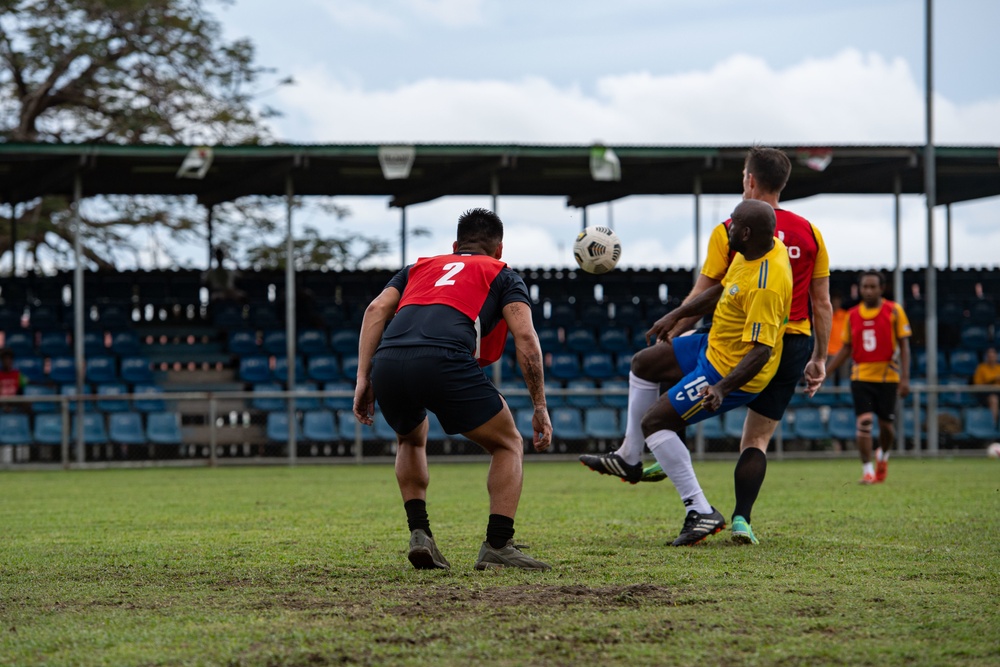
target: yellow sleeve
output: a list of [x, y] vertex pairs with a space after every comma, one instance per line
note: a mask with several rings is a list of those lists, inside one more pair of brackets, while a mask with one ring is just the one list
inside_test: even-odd
[[742, 342], [756, 342], [772, 347], [776, 344], [781, 326], [785, 322], [787, 314], [787, 304], [776, 291], [768, 289], [756, 289], [749, 296], [749, 304], [742, 337]]
[[910, 324], [904, 310], [899, 303], [895, 303], [896, 327], [896, 335], [897, 339], [910, 337], [912, 333]]
[[983, 384], [988, 384], [985, 377], [985, 368], [982, 364], [978, 364], [973, 376], [972, 380], [972, 384], [978, 385]]
[[830, 277], [829, 258], [827, 249], [820, 231], [815, 226], [810, 223], [814, 235], [817, 242], [817, 252], [812, 277], [814, 279], [826, 277]]
[[706, 257], [701, 272], [704, 275], [715, 280], [721, 281], [729, 268], [730, 262], [728, 239], [728, 233], [724, 223], [720, 223], [711, 232]]

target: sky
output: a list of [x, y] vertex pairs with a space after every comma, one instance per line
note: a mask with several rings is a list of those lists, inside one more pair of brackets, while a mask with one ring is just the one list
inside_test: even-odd
[[[216, 9], [228, 39], [248, 37], [256, 44], [258, 63], [276, 68], [275, 80], [291, 75], [296, 84], [271, 87], [260, 99], [284, 113], [270, 124], [277, 140], [292, 143], [418, 143], [427, 142], [642, 145], [857, 144], [923, 144], [925, 140], [925, 0], [759, 0], [755, 2], [656, 0], [283, 0], [278, 17], [274, 0], [240, 0]], [[1000, 145], [999, 2], [990, 0], [936, 0], [934, 16], [934, 141], [936, 145]], [[588, 223], [610, 223], [623, 241], [622, 267], [692, 267], [695, 261], [693, 197], [641, 197], [589, 207]], [[834, 269], [893, 266], [893, 197], [820, 196], [786, 202], [786, 207], [812, 220], [823, 232]], [[571, 243], [582, 225], [581, 211], [567, 207], [563, 198], [498, 197], [497, 209], [505, 224], [505, 260], [514, 267], [556, 267], [572, 265]], [[1000, 197], [952, 205], [952, 265], [1000, 267]], [[375, 265], [399, 267], [399, 210], [389, 208], [387, 198], [341, 198], [352, 214], [338, 223], [311, 209], [295, 217], [294, 228], [310, 225], [327, 232], [357, 231], [391, 240], [394, 248]], [[492, 205], [489, 197], [449, 197], [407, 208], [407, 225], [429, 229], [430, 236], [409, 239], [406, 260], [450, 251], [456, 217], [467, 208]], [[926, 209], [923, 197], [903, 196], [903, 266], [927, 265]], [[733, 196], [702, 196], [701, 239], [738, 204], [742, 184], [733, 182]], [[938, 208], [935, 237], [935, 263], [945, 265], [944, 208]]]

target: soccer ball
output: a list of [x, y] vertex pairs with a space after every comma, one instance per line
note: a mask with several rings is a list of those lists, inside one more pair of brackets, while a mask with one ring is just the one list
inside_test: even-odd
[[1000, 458], [1000, 442], [992, 442], [987, 448], [986, 452], [988, 457], [993, 458]]
[[602, 274], [614, 269], [621, 256], [621, 243], [619, 238], [613, 230], [604, 226], [587, 226], [576, 238], [573, 248], [574, 257], [581, 269], [588, 273], [595, 274]]

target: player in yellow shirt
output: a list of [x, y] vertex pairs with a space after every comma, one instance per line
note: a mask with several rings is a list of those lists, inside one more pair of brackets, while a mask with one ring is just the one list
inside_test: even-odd
[[[743, 200], [733, 212], [728, 245], [737, 253], [721, 282], [657, 321], [646, 336], [659, 342], [633, 356], [633, 376], [629, 382], [673, 384], [645, 413], [640, 424], [645, 442], [676, 488], [688, 512], [683, 527], [673, 546], [693, 545], [726, 527], [725, 517], [708, 502], [694, 473], [689, 452], [678, 433], [690, 425], [748, 403], [769, 383], [780, 362], [782, 341], [790, 310], [792, 293], [792, 273], [786, 246], [774, 236], [775, 214], [772, 206], [757, 200]], [[670, 339], [668, 334], [677, 321], [689, 316], [709, 314], [715, 308], [711, 332]]]
[[[972, 385], [987, 385], [996, 388], [1000, 387], [1000, 365], [996, 349], [992, 347], [986, 349], [983, 362], [977, 365], [972, 380]], [[996, 425], [1000, 414], [1000, 396], [996, 393], [978, 394], [983, 403], [990, 409], [994, 425]]]

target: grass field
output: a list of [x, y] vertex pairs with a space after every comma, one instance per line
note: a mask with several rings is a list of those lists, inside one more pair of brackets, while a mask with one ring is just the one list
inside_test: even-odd
[[[517, 538], [554, 566], [550, 573], [476, 572], [471, 568], [486, 526], [485, 464], [433, 464], [429, 511], [439, 545], [454, 567], [450, 572], [414, 571], [405, 558], [408, 534], [391, 467], [382, 465], [281, 468], [170, 469], [0, 473], [0, 665], [661, 665], [1000, 665], [1000, 463], [984, 459], [894, 461], [886, 485], [857, 486], [860, 465], [852, 461], [772, 462], [753, 520], [761, 545], [737, 548], [724, 532], [693, 548], [666, 548], [682, 524], [683, 510], [669, 482], [632, 487], [569, 463], [527, 463]], [[704, 489], [726, 516], [732, 511], [732, 462], [697, 465]]]

